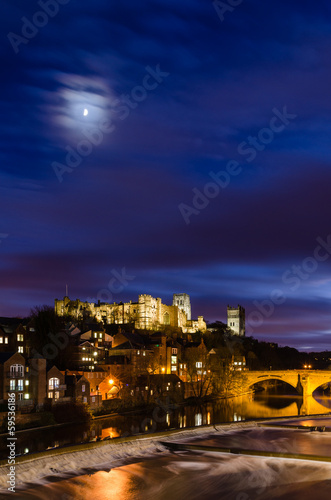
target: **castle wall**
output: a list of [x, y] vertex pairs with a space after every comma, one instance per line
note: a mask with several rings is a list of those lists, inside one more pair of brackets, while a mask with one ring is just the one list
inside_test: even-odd
[[[202, 317], [202, 322], [193, 322], [188, 320], [187, 313], [183, 307], [178, 305], [169, 305], [163, 304], [160, 298], [155, 298], [147, 294], [140, 294], [137, 302], [121, 303], [117, 304], [81, 302], [79, 299], [72, 301], [67, 297], [62, 300], [55, 299], [55, 312], [60, 316], [70, 314], [78, 320], [87, 317], [94, 317], [99, 321], [104, 321], [109, 324], [118, 323], [116, 324], [133, 323], [135, 328], [139, 329], [156, 330], [165, 326], [178, 327], [184, 330], [189, 326], [191, 330], [202, 328], [205, 329], [205, 324]], [[186, 294], [177, 294], [180, 298], [184, 295], [188, 298], [188, 303], [186, 300], [186, 307], [189, 303], [189, 315], [190, 313], [190, 307], [189, 296]]]

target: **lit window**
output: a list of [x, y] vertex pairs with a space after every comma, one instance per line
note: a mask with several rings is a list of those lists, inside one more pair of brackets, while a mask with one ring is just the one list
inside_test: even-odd
[[176, 365], [177, 363], [177, 356], [171, 356], [171, 364], [172, 364]]
[[21, 353], [22, 355], [23, 351], [23, 346], [18, 346], [18, 353]]
[[57, 378], [54, 377], [49, 380], [49, 389], [56, 389], [60, 386], [59, 385], [60, 380]]
[[4, 342], [5, 340], [5, 344], [8, 344], [8, 337], [5, 337]]
[[54, 398], [55, 400], [59, 399], [59, 393], [57, 390], [54, 394]]
[[0, 344], [3, 344], [3, 337], [0, 337]]
[[48, 392], [48, 398], [53, 398], [53, 392]]
[[25, 380], [25, 386], [28, 386], [29, 384], [29, 380]]
[[15, 364], [10, 366], [10, 376], [18, 376], [23, 377], [24, 372], [24, 368], [23, 365]]
[[94, 338], [97, 338], [97, 333], [95, 331], [94, 336]]
[[96, 351], [92, 354], [95, 356], [97, 356], [97, 352]]
[[15, 390], [15, 380], [11, 379], [10, 382], [10, 389], [11, 391]]
[[102, 339], [102, 333], [99, 333], [99, 339]]
[[82, 387], [82, 392], [85, 392], [85, 384], [83, 384]]
[[23, 334], [17, 334], [17, 341], [19, 342], [23, 342], [24, 338], [23, 340]]
[[19, 391], [23, 391], [23, 380], [21, 379], [18, 380], [17, 388]]
[[171, 371], [176, 371], [177, 368], [176, 365], [172, 365], [171, 367]]
[[24, 395], [24, 399], [29, 399], [29, 393], [25, 393]]
[[95, 396], [92, 397], [92, 402], [95, 402]]
[[172, 348], [172, 354], [177, 354], [177, 348]]
[[196, 368], [202, 368], [202, 362], [196, 362]]

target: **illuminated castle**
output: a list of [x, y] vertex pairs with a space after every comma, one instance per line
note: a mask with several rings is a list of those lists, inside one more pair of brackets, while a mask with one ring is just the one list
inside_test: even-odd
[[74, 300], [70, 300], [66, 295], [63, 300], [55, 299], [55, 311], [57, 315], [61, 316], [69, 314], [77, 319], [81, 319], [91, 317], [109, 324], [115, 323], [117, 324], [132, 323], [136, 329], [158, 330], [168, 326], [181, 328], [184, 333], [192, 333], [206, 330], [206, 324], [202, 316], [198, 316], [197, 320], [191, 320], [191, 308], [189, 295], [184, 294], [174, 294], [172, 306], [163, 304], [160, 298], [155, 298], [150, 295], [142, 294], [138, 296], [138, 302], [118, 303], [105, 303], [98, 301], [98, 303], [83, 302], [78, 299]]

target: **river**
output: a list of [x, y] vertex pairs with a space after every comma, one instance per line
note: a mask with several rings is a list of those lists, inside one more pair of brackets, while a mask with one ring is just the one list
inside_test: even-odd
[[[231, 422], [237, 422], [261, 418], [276, 418], [288, 416], [298, 416], [308, 414], [321, 414], [330, 411], [330, 398], [320, 396], [317, 400], [311, 397], [304, 405], [301, 397], [290, 395], [273, 395], [262, 393], [258, 393], [227, 399], [217, 400], [201, 406], [179, 406], [163, 403], [152, 411], [147, 412], [135, 412], [97, 419], [93, 420], [90, 425], [80, 424], [75, 424], [50, 428], [42, 430], [38, 429], [18, 432], [17, 437], [16, 453], [20, 455], [39, 452], [72, 444], [76, 444], [101, 439], [112, 439], [117, 437], [148, 433], [162, 430], [193, 427], [204, 425]], [[0, 460], [6, 457], [6, 443], [7, 436], [3, 435], [0, 439]]]
[[[69, 500], [116, 500], [160, 500], [181, 500], [185, 498], [200, 500], [266, 500], [273, 499], [328, 500], [331, 494], [331, 462], [269, 457], [265, 456], [249, 456], [225, 454], [214, 451], [171, 451], [157, 448], [152, 455], [136, 455], [133, 447], [131, 456], [114, 466], [112, 462], [100, 464], [98, 469], [75, 477], [58, 474], [48, 476], [45, 484], [32, 485], [10, 495], [12, 499]], [[46, 433], [39, 430], [22, 432], [17, 435], [19, 446], [29, 448], [29, 452], [98, 438], [111, 439], [119, 436], [147, 433], [163, 429], [196, 427], [224, 422], [238, 422], [237, 426], [213, 427], [192, 439], [187, 436], [186, 441], [214, 447], [239, 447], [245, 450], [256, 450], [315, 455], [331, 458], [331, 433], [280, 427], [259, 427], [241, 424], [251, 419], [278, 418], [293, 425], [311, 425], [331, 427], [331, 417], [302, 418], [302, 414], [307, 414], [307, 405], [316, 414], [330, 414], [330, 397], [304, 402], [299, 398], [291, 396], [274, 396], [258, 394], [218, 401], [199, 407], [182, 407], [162, 406], [147, 415], [141, 414], [120, 415], [93, 421], [89, 427], [69, 426]], [[30, 472], [33, 477], [33, 461]], [[298, 419], [285, 419], [292, 416]]]

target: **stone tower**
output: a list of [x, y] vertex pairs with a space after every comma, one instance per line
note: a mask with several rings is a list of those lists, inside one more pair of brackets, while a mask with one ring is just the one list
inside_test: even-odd
[[245, 309], [239, 304], [237, 308], [228, 306], [227, 309], [227, 325], [232, 331], [232, 335], [237, 335], [241, 337], [245, 336]]
[[178, 294], [173, 294], [173, 301], [172, 305], [177, 307], [182, 310], [186, 313], [187, 320], [191, 320], [191, 309], [190, 298], [188, 294], [184, 293], [180, 293]]

